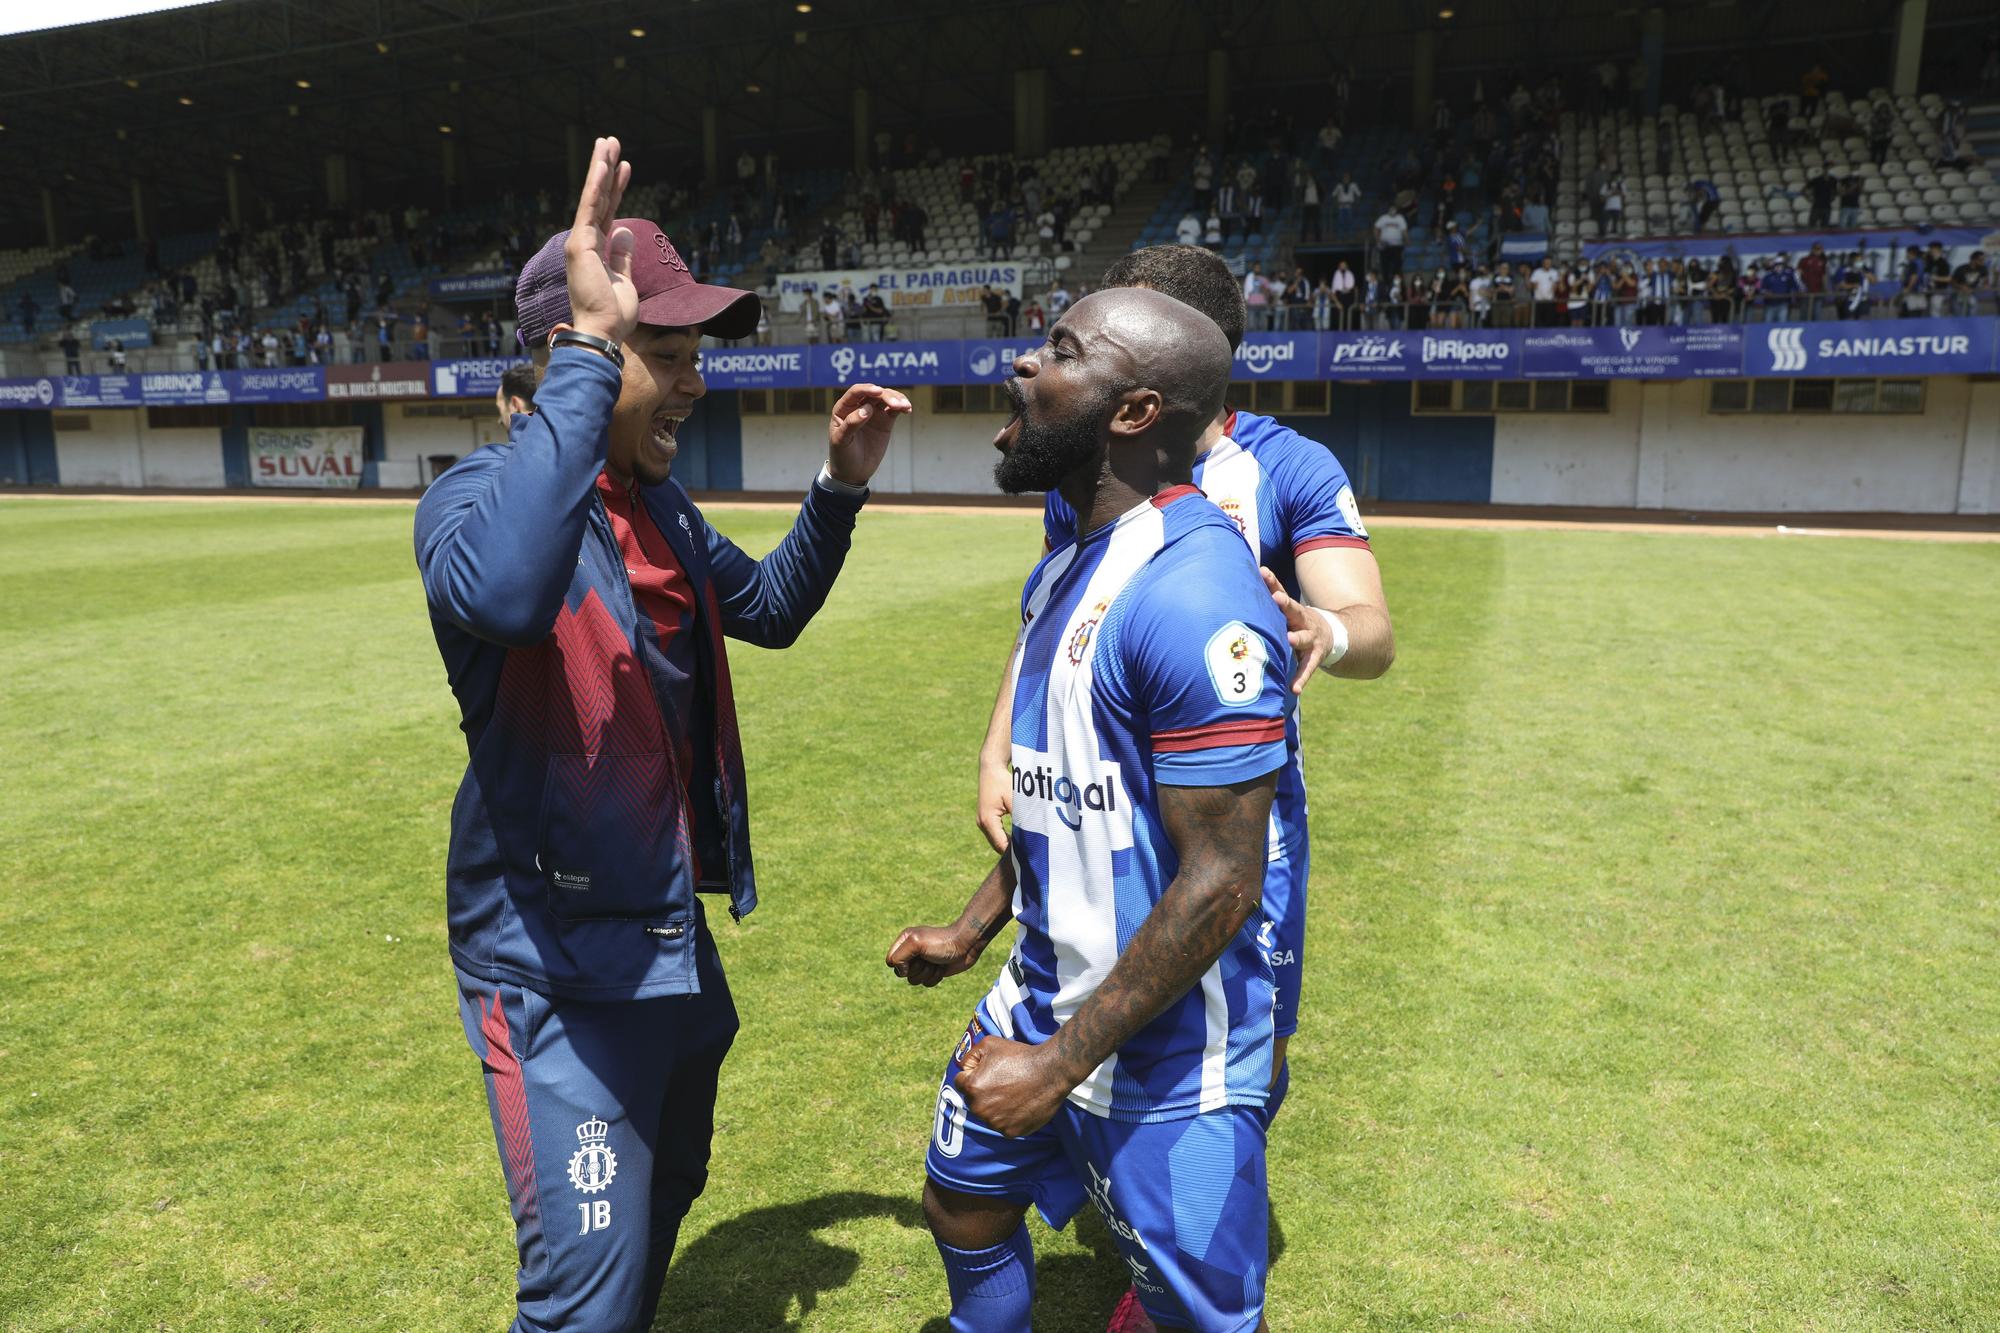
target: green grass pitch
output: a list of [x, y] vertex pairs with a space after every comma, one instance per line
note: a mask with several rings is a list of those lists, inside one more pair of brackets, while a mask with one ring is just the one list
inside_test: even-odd
[[[1380, 683], [1315, 682], [1304, 701], [1315, 842], [1306, 1001], [1292, 1097], [1272, 1137], [1273, 1329], [1968, 1329], [2000, 1327], [2000, 831], [2000, 545], [1387, 527], [1378, 535], [1402, 656]], [[445, 947], [441, 882], [448, 809], [465, 755], [411, 562], [407, 507], [0, 501], [0, 1329], [498, 1330], [511, 1315], [512, 1241], [477, 1065], [463, 1044]], [[942, 1329], [945, 1282], [915, 1205], [938, 1073], [991, 971], [912, 993], [880, 964], [897, 927], [951, 917], [988, 861], [970, 819], [974, 753], [1039, 532], [1028, 514], [923, 515], [868, 513], [833, 601], [791, 652], [736, 651], [763, 907], [718, 935], [745, 1026], [725, 1074], [712, 1184], [685, 1227], [659, 1328], [696, 1333]], [[1039, 1329], [1096, 1331], [1125, 1280], [1103, 1232], [1088, 1218], [1064, 1235], [1040, 1230]], [[786, 515], [718, 511], [719, 524], [753, 550], [775, 542]]]

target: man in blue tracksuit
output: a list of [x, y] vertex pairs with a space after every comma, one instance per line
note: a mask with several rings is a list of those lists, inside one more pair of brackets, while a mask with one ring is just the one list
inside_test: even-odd
[[449, 933], [467, 1039], [480, 1060], [518, 1236], [518, 1331], [641, 1329], [651, 1324], [681, 1219], [705, 1183], [718, 1073], [738, 1023], [698, 893], [724, 895], [732, 918], [755, 906], [744, 779], [724, 635], [772, 648], [790, 644], [827, 597], [904, 396], [869, 384], [848, 389], [829, 424], [829, 456], [785, 542], [759, 562], [712, 529], [670, 474], [676, 431], [704, 390], [696, 354], [702, 332], [747, 336], [760, 313], [754, 293], [698, 284], [655, 224], [616, 216], [629, 173], [616, 139], [598, 139], [574, 225], [527, 262], [516, 286], [520, 336], [541, 373], [534, 414], [513, 417], [511, 446], [479, 449], [428, 490], [416, 515], [415, 545], [437, 641], [462, 712], [471, 759], [454, 806], [447, 873]]

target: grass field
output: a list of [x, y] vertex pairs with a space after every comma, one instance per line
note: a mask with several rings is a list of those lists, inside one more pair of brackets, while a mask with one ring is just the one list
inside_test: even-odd
[[[1273, 1134], [1273, 1329], [1971, 1329], [2000, 1327], [2000, 829], [2000, 545], [1390, 528], [1378, 534], [1402, 655], [1380, 683], [1316, 682], [1304, 701], [1316, 847], [1306, 1002], [1291, 1099]], [[460, 1033], [441, 911], [447, 812], [465, 755], [413, 572], [407, 508], [0, 501], [0, 866], [0, 1329], [498, 1330], [511, 1315], [512, 1239], [477, 1066]], [[912, 994], [879, 962], [897, 927], [954, 914], [987, 860], [970, 820], [972, 759], [1037, 533], [1032, 517], [870, 514], [828, 609], [789, 653], [736, 652], [763, 907], [719, 936], [745, 1026], [725, 1075], [713, 1181], [686, 1226], [659, 1329], [941, 1330], [945, 1282], [915, 1205], [938, 1073], [989, 973]], [[1042, 1232], [1038, 1329], [1096, 1331], [1125, 1279], [1101, 1229]], [[720, 511], [718, 522], [755, 550], [776, 541], [786, 516]]]

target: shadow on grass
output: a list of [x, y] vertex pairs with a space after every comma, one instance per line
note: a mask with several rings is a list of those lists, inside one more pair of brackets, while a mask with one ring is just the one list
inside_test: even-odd
[[921, 1206], [914, 1194], [895, 1197], [852, 1190], [753, 1211], [716, 1226], [681, 1251], [672, 1265], [653, 1330], [680, 1333], [745, 1333], [798, 1328], [789, 1317], [795, 1300], [802, 1315], [810, 1315], [822, 1294], [845, 1286], [860, 1268], [858, 1251], [829, 1242], [814, 1234], [821, 1229], [857, 1219], [883, 1217], [924, 1232]]

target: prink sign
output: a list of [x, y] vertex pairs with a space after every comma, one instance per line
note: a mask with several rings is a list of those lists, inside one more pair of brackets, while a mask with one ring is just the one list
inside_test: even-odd
[[1322, 369], [1327, 378], [1346, 378], [1405, 377], [1408, 369], [1408, 342], [1404, 336], [1372, 333], [1341, 333], [1323, 335]]

